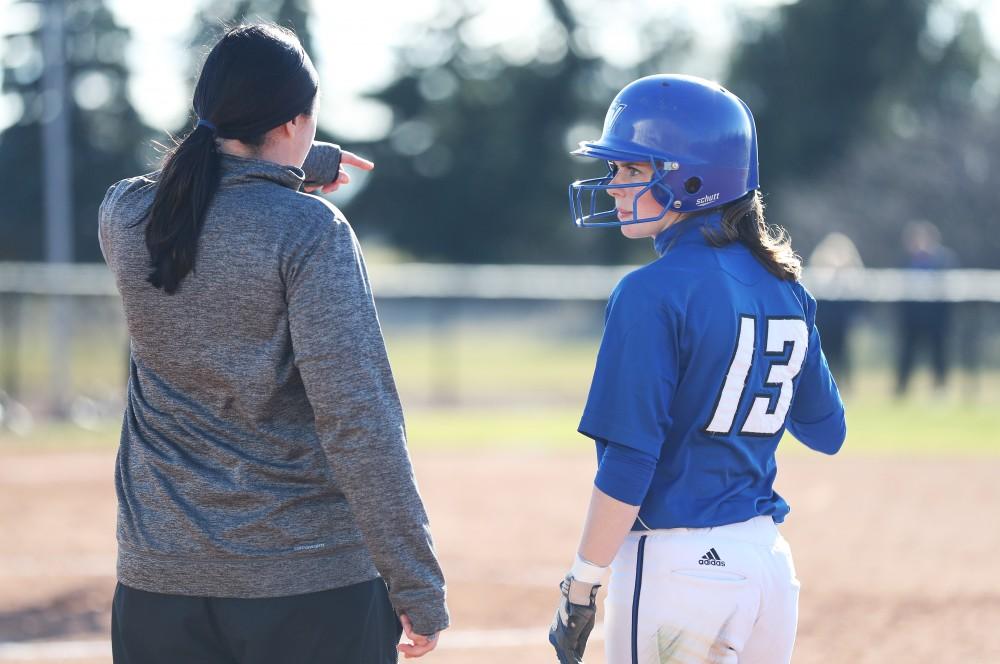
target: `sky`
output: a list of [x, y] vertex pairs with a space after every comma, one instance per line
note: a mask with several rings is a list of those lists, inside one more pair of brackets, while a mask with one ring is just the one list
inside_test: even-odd
[[[392, 80], [398, 65], [393, 47], [405, 42], [416, 26], [432, 22], [449, 0], [430, 1], [394, 0], [323, 2], [314, 1], [312, 32], [324, 101], [319, 122], [347, 139], [368, 140], [382, 137], [392, 125], [391, 112], [362, 97]], [[165, 130], [176, 129], [187, 116], [191, 97], [186, 77], [190, 68], [189, 37], [199, 0], [173, 0], [169, 2], [142, 2], [134, 0], [105, 0], [120, 22], [132, 30], [130, 57], [133, 69], [129, 98], [150, 126]], [[572, 6], [592, 37], [594, 50], [613, 64], [629, 65], [641, 55], [641, 46], [634, 38], [636, 26], [646, 21], [676, 19], [679, 3], [660, 0], [569, 0]], [[546, 29], [552, 24], [545, 0], [462, 0], [480, 13], [463, 35], [477, 46], [498, 48], [513, 59], [535, 51], [544, 44]], [[738, 11], [761, 12], [787, 0], [701, 0], [697, 11], [684, 14], [697, 35], [699, 54], [688, 73], [714, 78], [719, 76]], [[989, 0], [946, 0], [951, 7], [979, 7], [990, 41], [1000, 54], [1000, 3]], [[18, 17], [10, 12], [15, 0], [0, 0], [0, 33], [10, 30]], [[939, 11], [932, 22], [944, 34], [952, 28], [951, 11]], [[11, 110], [0, 102], [0, 130], [10, 122]]]

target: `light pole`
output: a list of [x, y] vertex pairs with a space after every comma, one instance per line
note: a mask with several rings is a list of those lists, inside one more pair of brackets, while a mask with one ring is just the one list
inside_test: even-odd
[[[42, 79], [43, 99], [42, 131], [44, 207], [45, 215], [45, 258], [47, 263], [69, 263], [73, 262], [72, 185], [71, 171], [72, 159], [69, 125], [71, 101], [67, 94], [64, 11], [64, 0], [45, 0], [42, 32], [42, 46], [45, 66]], [[50, 387], [49, 394], [51, 415], [61, 419], [67, 415], [70, 395], [70, 379], [72, 304], [67, 296], [54, 296], [51, 301], [50, 332]]]

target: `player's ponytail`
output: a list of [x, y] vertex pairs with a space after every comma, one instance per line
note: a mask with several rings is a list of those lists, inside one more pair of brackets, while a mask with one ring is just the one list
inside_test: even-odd
[[784, 228], [766, 223], [764, 215], [764, 204], [759, 190], [754, 190], [722, 208], [722, 221], [720, 230], [706, 233], [707, 240], [714, 246], [721, 247], [736, 242], [742, 242], [757, 257], [769, 272], [782, 279], [792, 281], [798, 281], [801, 275], [801, 258], [792, 250], [790, 238]]
[[194, 94], [193, 107], [199, 118], [197, 126], [167, 154], [158, 179], [156, 194], [148, 214], [145, 239], [150, 258], [149, 284], [170, 294], [176, 293], [182, 280], [195, 268], [198, 243], [207, 210], [221, 181], [221, 159], [215, 139], [237, 139], [245, 145], [258, 148], [263, 145], [267, 132], [303, 114], [311, 115], [318, 88], [318, 78], [311, 62], [294, 34], [288, 30], [270, 24], [254, 24], [231, 28], [211, 50], [202, 69]]

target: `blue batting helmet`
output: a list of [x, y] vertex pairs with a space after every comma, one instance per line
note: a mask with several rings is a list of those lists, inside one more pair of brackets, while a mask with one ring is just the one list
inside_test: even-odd
[[[571, 154], [609, 161], [609, 172], [605, 177], [573, 182], [569, 187], [571, 213], [577, 226], [615, 226], [659, 220], [667, 211], [686, 212], [713, 208], [736, 200], [759, 187], [756, 130], [751, 110], [743, 101], [717, 83], [696, 77], [679, 75], [653, 75], [636, 80], [620, 91], [608, 109], [601, 138], [595, 141], [585, 141]], [[625, 222], [618, 221], [616, 209], [597, 211], [597, 193], [611, 188], [643, 187], [634, 198], [632, 219]], [[653, 166], [653, 177], [646, 183], [609, 184], [615, 173], [612, 161], [647, 162]], [[663, 211], [656, 217], [638, 218], [636, 201], [647, 191], [651, 191], [656, 201], [663, 205]], [[589, 205], [584, 208], [583, 193], [590, 193]]]

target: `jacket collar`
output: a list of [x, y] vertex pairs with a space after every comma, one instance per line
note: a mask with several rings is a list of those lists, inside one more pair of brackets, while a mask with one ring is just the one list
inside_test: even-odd
[[305, 174], [301, 169], [293, 166], [281, 165], [275, 162], [258, 159], [241, 157], [222, 152], [221, 157], [222, 185], [244, 183], [262, 179], [271, 181], [283, 186], [296, 190], [300, 189], [305, 179]]

